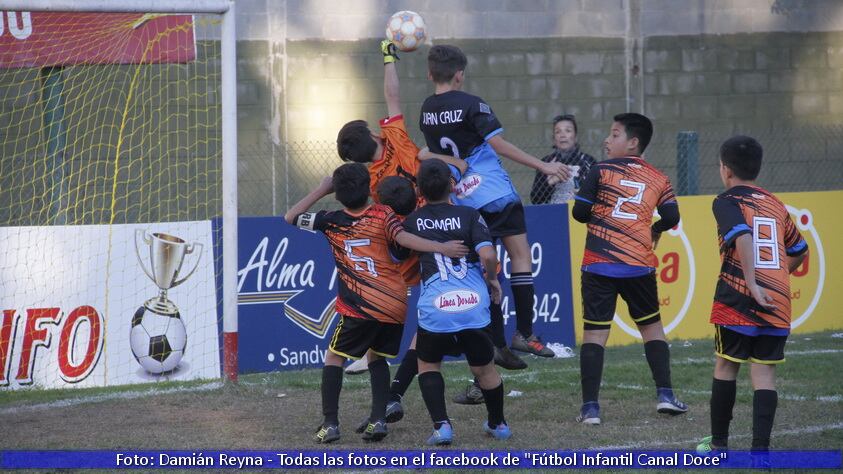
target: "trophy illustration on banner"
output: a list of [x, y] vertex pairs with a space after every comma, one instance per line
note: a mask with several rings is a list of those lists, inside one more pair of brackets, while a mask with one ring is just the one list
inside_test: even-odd
[[[188, 245], [182, 238], [163, 233], [148, 234], [144, 229], [137, 229], [135, 233], [135, 249], [141, 268], [160, 290], [159, 295], [148, 300], [135, 313], [131, 323], [130, 346], [134, 356], [143, 369], [152, 374], [160, 374], [173, 371], [178, 365], [185, 351], [187, 334], [178, 309], [174, 303], [167, 298], [168, 290], [185, 282], [198, 268], [203, 246], [198, 241]], [[178, 279], [186, 256], [195, 253], [196, 257], [193, 268], [185, 277]], [[149, 250], [149, 268], [147, 268], [139, 246], [141, 240]]]

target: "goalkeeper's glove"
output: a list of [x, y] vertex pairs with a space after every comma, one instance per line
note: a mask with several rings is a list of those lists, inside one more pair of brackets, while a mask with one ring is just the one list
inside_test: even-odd
[[381, 42], [381, 51], [383, 55], [384, 64], [392, 63], [400, 59], [399, 58], [397, 52], [397, 48], [391, 40], [386, 39]]

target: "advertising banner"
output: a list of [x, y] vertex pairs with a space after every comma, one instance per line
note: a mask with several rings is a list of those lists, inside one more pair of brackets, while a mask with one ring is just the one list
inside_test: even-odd
[[3, 261], [0, 267], [0, 310], [0, 386], [15, 388], [30, 386], [45, 388], [87, 387], [201, 378], [218, 378], [220, 374], [219, 344], [210, 221], [122, 225], [0, 227]]
[[0, 11], [0, 68], [13, 68], [59, 66], [81, 64], [120, 64], [183, 63], [192, 61], [196, 55], [194, 39], [193, 18], [189, 15], [157, 15], [134, 13], [24, 12]]
[[[713, 327], [709, 322], [715, 287], [721, 264], [718, 245], [716, 223], [711, 209], [714, 196], [684, 196], [679, 198], [681, 221], [679, 225], [662, 236], [656, 254], [658, 259], [657, 278], [662, 321], [669, 339], [693, 339], [713, 337]], [[808, 258], [791, 276], [792, 327], [796, 333], [843, 328], [838, 309], [843, 305], [843, 298], [832, 290], [843, 285], [843, 248], [832, 244], [843, 232], [843, 222], [837, 215], [843, 200], [843, 191], [826, 192], [776, 193], [777, 197], [785, 204], [799, 230], [807, 242], [810, 250]], [[579, 339], [582, 334], [582, 311], [580, 283], [581, 267], [586, 231], [585, 226], [571, 219], [571, 269], [573, 280], [575, 326]], [[609, 344], [620, 345], [639, 341], [640, 337], [623, 301], [619, 299]]]
[[[323, 235], [294, 228], [279, 217], [240, 218], [238, 233], [239, 256], [238, 277], [239, 307], [239, 370], [244, 373], [296, 369], [321, 365], [337, 320], [334, 304], [337, 290], [337, 278], [334, 261], [328, 243]], [[528, 207], [526, 213], [536, 294], [534, 309], [535, 316], [534, 331], [547, 342], [556, 342], [571, 346], [574, 340], [572, 321], [570, 267], [567, 240], [568, 230], [567, 205]], [[415, 303], [418, 297], [417, 287], [411, 294], [402, 347], [402, 356], [416, 330]], [[503, 308], [508, 339], [515, 327], [515, 309], [508, 283], [503, 281], [504, 295]], [[504, 278], [509, 278], [510, 266], [508, 254], [498, 245]]]

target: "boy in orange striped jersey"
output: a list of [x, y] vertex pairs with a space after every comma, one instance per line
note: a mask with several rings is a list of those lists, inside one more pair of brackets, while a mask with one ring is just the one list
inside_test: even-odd
[[[598, 397], [602, 374], [604, 351], [619, 294], [627, 303], [632, 319], [637, 325], [644, 343], [645, 354], [657, 389], [657, 412], [676, 415], [687, 412], [688, 407], [673, 395], [670, 371], [670, 354], [660, 316], [655, 270], [656, 258], [653, 251], [662, 232], [674, 227], [679, 221], [678, 205], [668, 177], [641, 157], [653, 134], [652, 123], [646, 116], [633, 113], [615, 115], [609, 136], [604, 141], [607, 159], [592, 166], [576, 197], [572, 213], [577, 221], [587, 223], [588, 231], [582, 266], [582, 290], [584, 330], [580, 356], [583, 403], [578, 421], [585, 424], [600, 424]], [[658, 210], [661, 219], [652, 224], [653, 211]]]
[[704, 453], [727, 448], [729, 427], [736, 396], [736, 378], [742, 363], [750, 362], [751, 379], [754, 390], [752, 451], [767, 451], [777, 405], [777, 393], [775, 389], [775, 366], [784, 361], [784, 350], [791, 324], [790, 274], [806, 259], [808, 248], [782, 202], [769, 192], [755, 185], [754, 181], [760, 172], [763, 152], [760, 144], [749, 136], [735, 136], [724, 142], [720, 150], [720, 176], [727, 190], [714, 199], [713, 212], [717, 222], [722, 264], [714, 298], [711, 321], [715, 326], [715, 365], [711, 399], [711, 436], [704, 439], [696, 449]]

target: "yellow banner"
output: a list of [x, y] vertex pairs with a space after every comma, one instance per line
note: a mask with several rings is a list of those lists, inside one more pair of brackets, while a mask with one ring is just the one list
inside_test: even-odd
[[[713, 337], [713, 327], [709, 322], [715, 287], [720, 269], [720, 262], [716, 224], [711, 209], [714, 196], [679, 197], [681, 220], [680, 226], [663, 234], [656, 253], [659, 261], [657, 271], [658, 287], [662, 320], [669, 339], [678, 340]], [[777, 197], [784, 202], [799, 230], [807, 241], [810, 251], [808, 258], [791, 276], [792, 328], [796, 333], [843, 328], [843, 319], [840, 315], [843, 302], [843, 248], [839, 243], [843, 231], [843, 219], [839, 215], [843, 202], [843, 190], [830, 192], [778, 193]], [[575, 326], [578, 342], [582, 336], [581, 264], [586, 232], [586, 226], [570, 219], [570, 234]], [[626, 304], [619, 297], [615, 319], [608, 344], [619, 345], [640, 341], [640, 336], [629, 316]]]

